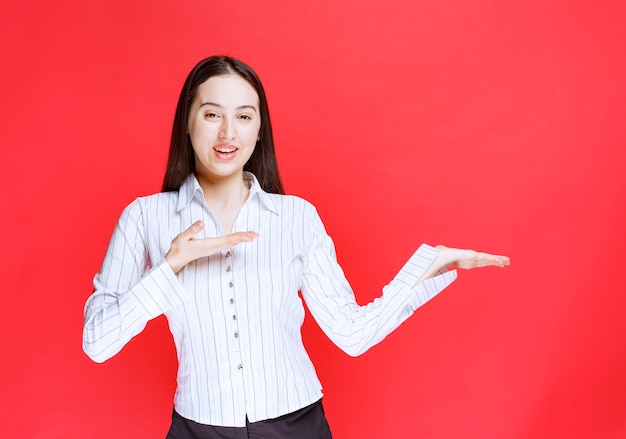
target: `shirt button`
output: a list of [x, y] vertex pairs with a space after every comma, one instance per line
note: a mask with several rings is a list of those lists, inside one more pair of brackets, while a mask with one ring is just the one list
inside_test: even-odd
[[229, 265], [226, 269], [227, 272], [231, 272], [232, 269]]
[[243, 365], [241, 364], [240, 364], [236, 367], [240, 370], [243, 369]]
[[232, 298], [229, 300], [230, 304], [234, 304], [235, 300], [234, 302], [234, 298]]
[[232, 288], [234, 285], [234, 284], [231, 280], [228, 284], [228, 286]]
[[228, 258], [231, 257], [231, 251], [227, 251], [226, 255], [224, 255]]
[[237, 320], [237, 316], [235, 315], [233, 315], [232, 318], [233, 320]]
[[238, 332], [235, 332], [234, 335], [235, 338], [238, 338]]

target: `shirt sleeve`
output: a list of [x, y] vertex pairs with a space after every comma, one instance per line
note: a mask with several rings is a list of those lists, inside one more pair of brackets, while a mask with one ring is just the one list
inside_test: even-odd
[[418, 280], [434, 260], [438, 253], [437, 249], [425, 244], [421, 245], [391, 281], [382, 290], [382, 295], [366, 305], [360, 306], [356, 302], [354, 293], [336, 259], [334, 244], [326, 232], [318, 213], [313, 209], [311, 216], [311, 244], [303, 259], [303, 284], [301, 290], [308, 307], [316, 321], [328, 337], [340, 348], [353, 357], [360, 355], [382, 340], [408, 318], [417, 309], [444, 289], [456, 279], [456, 270], [440, 270], [437, 275], [419, 283]]
[[102, 362], [117, 354], [129, 340], [143, 330], [149, 320], [182, 303], [186, 298], [187, 294], [168, 264], [163, 258], [152, 267], [148, 253], [140, 199], [137, 199], [124, 210], [115, 228], [101, 268], [94, 278], [94, 291], [87, 301], [84, 310], [83, 349], [93, 361]]

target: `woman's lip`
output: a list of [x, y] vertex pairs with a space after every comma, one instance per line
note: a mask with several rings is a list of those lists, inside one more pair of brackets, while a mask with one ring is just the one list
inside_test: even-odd
[[230, 160], [234, 158], [238, 149], [238, 148], [232, 145], [215, 145], [213, 149], [217, 158], [221, 160]]

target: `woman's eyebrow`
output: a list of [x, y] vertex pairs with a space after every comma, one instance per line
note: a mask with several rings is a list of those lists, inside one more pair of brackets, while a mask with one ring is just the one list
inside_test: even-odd
[[[211, 106], [213, 106], [219, 108], [223, 108], [223, 106], [217, 103], [207, 101], [202, 103], [199, 108], [201, 108], [206, 105]], [[237, 107], [236, 110], [249, 109], [253, 109], [256, 113], [257, 109], [254, 105], [245, 104], [247, 105], [242, 105]]]

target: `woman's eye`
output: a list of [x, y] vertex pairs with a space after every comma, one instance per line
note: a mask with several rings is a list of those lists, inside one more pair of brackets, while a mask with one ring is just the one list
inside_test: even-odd
[[240, 119], [246, 120], [250, 120], [252, 119], [249, 115], [243, 114], [245, 115], [239, 115]]
[[215, 113], [207, 113], [206, 112], [205, 117], [209, 119], [217, 118], [219, 116]]

